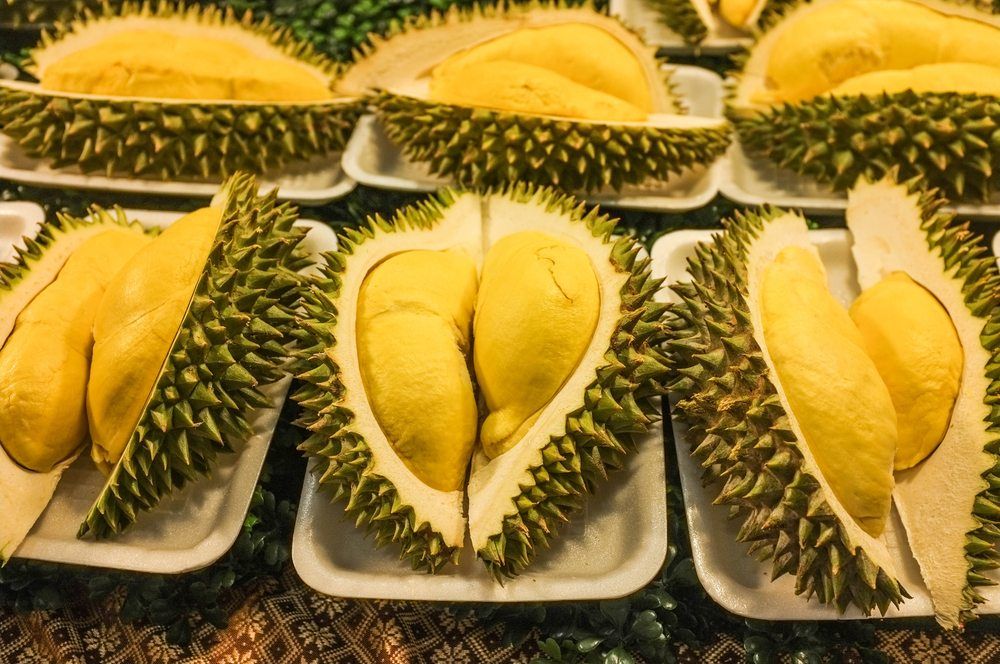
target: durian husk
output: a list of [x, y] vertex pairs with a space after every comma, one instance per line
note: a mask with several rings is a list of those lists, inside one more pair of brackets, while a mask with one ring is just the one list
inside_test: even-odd
[[742, 520], [737, 540], [748, 544], [748, 553], [761, 561], [771, 560], [771, 579], [787, 574], [795, 575], [795, 592], [833, 606], [841, 612], [854, 605], [867, 615], [899, 604], [908, 594], [897, 582], [885, 541], [863, 533], [834, 495], [800, 434], [765, 350], [759, 312], [751, 303], [761, 268], [785, 245], [809, 246], [805, 220], [797, 215], [768, 207], [757, 213], [738, 214], [723, 223], [724, 232], [697, 246], [687, 268], [692, 280], [671, 285], [678, 301], [670, 307], [671, 338], [668, 342], [672, 379], [668, 387], [677, 399], [673, 414], [687, 426], [693, 456], [701, 466], [703, 483], [717, 486], [716, 504], [728, 506], [730, 517]]
[[725, 26], [726, 31], [738, 31], [750, 34], [758, 30], [770, 13], [774, 12], [776, 7], [791, 0], [757, 0], [753, 10], [743, 24], [731, 26], [718, 12], [719, 8], [717, 4], [708, 0], [651, 0], [650, 5], [657, 10], [664, 25], [683, 39], [688, 45], [697, 47], [712, 33], [719, 31], [720, 26]]
[[[31, 157], [48, 161], [54, 168], [75, 167], [86, 173], [167, 180], [177, 178], [224, 179], [241, 170], [263, 173], [342, 151], [363, 108], [359, 100], [342, 98], [319, 102], [290, 103], [112, 97], [47, 90], [32, 82], [0, 80], [0, 128]], [[310, 44], [297, 39], [289, 28], [276, 26], [267, 18], [256, 22], [249, 11], [241, 16], [232, 9], [190, 6], [159, 0], [155, 2], [126, 2], [116, 9], [106, 5], [99, 11], [87, 10], [73, 21], [60, 22], [43, 34], [40, 45], [33, 50], [24, 70], [37, 76], [49, 50], [103, 22], [138, 17], [168, 18], [222, 28], [237, 28], [268, 42], [272, 47], [328, 75], [332, 84], [339, 71], [338, 65], [315, 50]]]
[[[54, 281], [62, 267], [76, 249], [91, 238], [112, 228], [126, 228], [137, 233], [145, 232], [139, 224], [129, 221], [122, 210], [109, 211], [95, 209], [90, 216], [80, 219], [67, 215], [60, 215], [55, 223], [45, 223], [34, 238], [23, 238], [24, 249], [18, 249], [12, 262], [0, 263], [0, 348], [13, 331], [18, 315], [42, 290]], [[16, 551], [53, 497], [62, 475], [77, 457], [79, 452], [46, 473], [33, 472], [17, 465], [0, 445], [0, 504], [7, 515], [0, 522], [0, 564], [5, 563]]]
[[[780, 167], [805, 175], [838, 191], [845, 191], [861, 180], [877, 180], [895, 169], [901, 179], [919, 178], [952, 200], [988, 200], [1000, 187], [1000, 140], [996, 138], [1000, 125], [1000, 98], [984, 94], [906, 91], [894, 93], [837, 95], [825, 94], [803, 102], [759, 106], [747, 101], [767, 61], [767, 49], [784, 22], [807, 10], [833, 0], [792, 0], [765, 13], [766, 28], [751, 49], [737, 56], [738, 69], [725, 110], [747, 155], [769, 159]], [[909, 0], [940, 12], [973, 18], [1000, 28], [1000, 3], [966, 2], [959, 0]]]
[[291, 206], [276, 204], [276, 191], [260, 197], [254, 177], [241, 172], [226, 182], [216, 202], [225, 210], [212, 249], [157, 380], [124, 451], [80, 529], [79, 537], [111, 538], [129, 528], [140, 515], [186, 485], [211, 473], [221, 454], [238, 451], [252, 433], [248, 419], [254, 410], [274, 406], [260, 389], [284, 377], [290, 342], [288, 328], [299, 300], [299, 271], [311, 263], [298, 248], [306, 231], [293, 225], [298, 213]]
[[931, 596], [939, 624], [949, 629], [960, 628], [975, 618], [975, 606], [985, 601], [977, 588], [997, 583], [986, 574], [1000, 565], [996, 544], [1000, 541], [1000, 436], [1000, 410], [995, 396], [1000, 390], [1000, 281], [996, 261], [967, 223], [955, 223], [954, 215], [939, 211], [945, 200], [933, 192], [928, 192], [918, 179], [896, 184], [894, 172], [886, 180], [862, 183], [850, 192], [846, 220], [855, 240], [853, 248], [861, 288], [869, 288], [893, 271], [902, 271], [929, 291], [948, 312], [963, 345], [964, 364], [959, 391], [945, 436], [935, 451], [916, 467], [898, 473], [894, 498], [912, 551]]
[[[430, 172], [471, 188], [487, 187], [500, 188], [520, 181], [579, 193], [618, 190], [627, 185], [648, 185], [714, 162], [727, 148], [730, 140], [728, 124], [719, 120], [684, 116], [684, 104], [677, 98], [652, 49], [618, 20], [587, 9], [567, 8], [557, 4], [533, 3], [504, 9], [488, 6], [423, 15], [396, 26], [387, 37], [375, 37], [355, 54], [355, 61], [335, 87], [345, 96], [366, 95], [388, 136], [411, 159], [426, 164]], [[429, 69], [452, 53], [527, 26], [553, 25], [577, 21], [607, 30], [631, 49], [645, 68], [653, 97], [653, 112], [647, 122], [607, 122], [514, 112], [431, 101], [416, 81]]]

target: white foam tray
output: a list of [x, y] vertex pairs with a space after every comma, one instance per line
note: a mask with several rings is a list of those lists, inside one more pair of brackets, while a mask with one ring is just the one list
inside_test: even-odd
[[[218, 192], [220, 181], [162, 181], [145, 178], [112, 177], [82, 173], [76, 168], [50, 168], [44, 160], [31, 158], [8, 136], [0, 134], [0, 178], [35, 186], [194, 198], [210, 198]], [[281, 171], [265, 175], [261, 182], [262, 192], [279, 186], [279, 198], [307, 205], [320, 205], [345, 196], [356, 187], [356, 182], [344, 174], [336, 154], [291, 166]]]
[[[834, 608], [795, 596], [793, 576], [786, 575], [771, 583], [769, 563], [761, 563], [746, 554], [747, 545], [736, 542], [740, 522], [727, 519], [728, 509], [711, 504], [719, 487], [703, 487], [700, 478], [701, 469], [690, 457], [691, 449], [684, 426], [672, 419], [672, 425], [694, 561], [699, 579], [711, 597], [725, 609], [742, 616], [765, 620], [829, 620], [866, 618], [859, 610], [852, 608], [840, 616]], [[885, 617], [932, 617], [933, 613], [929, 595], [921, 579], [916, 561], [911, 555], [899, 517], [894, 509], [886, 531], [886, 541], [897, 568], [898, 579], [912, 596], [897, 608], [889, 610]], [[817, 247], [827, 271], [830, 290], [845, 307], [858, 295], [855, 266], [851, 257], [849, 233], [846, 229], [811, 230], [810, 238]], [[667, 283], [690, 279], [687, 273], [687, 259], [692, 256], [695, 245], [710, 238], [714, 231], [683, 230], [665, 235], [654, 244], [652, 255], [654, 276], [667, 278]], [[983, 614], [1000, 613], [1000, 586], [980, 589], [987, 601], [977, 611]], [[665, 286], [658, 295], [659, 301], [675, 301], [675, 296]], [[1000, 581], [1000, 572], [994, 571], [990, 575]]]
[[44, 210], [38, 204], [27, 202], [0, 202], [0, 262], [9, 262], [13, 260], [16, 254], [15, 249], [24, 247], [23, 238], [28, 237], [34, 237], [37, 233], [45, 218]]
[[395, 544], [376, 550], [374, 541], [345, 516], [343, 502], [331, 503], [328, 492], [317, 493], [317, 484], [310, 467], [303, 489], [294, 535], [292, 557], [295, 568], [304, 582], [319, 592], [340, 597], [461, 602], [510, 602], [606, 599], [625, 596], [645, 586], [659, 573], [667, 553], [667, 523], [663, 435], [659, 422], [654, 430], [639, 440], [639, 452], [631, 457], [626, 470], [611, 476], [562, 529], [549, 550], [542, 552], [524, 574], [501, 585], [491, 580], [484, 565], [476, 559], [467, 535], [460, 565], [433, 576], [413, 571], [408, 564], [398, 559], [399, 551]]
[[[377, 188], [422, 192], [432, 191], [450, 184], [448, 180], [431, 175], [426, 165], [408, 160], [399, 148], [391, 142], [377, 121], [373, 116], [364, 116], [358, 124], [344, 152], [342, 164], [347, 175], [360, 183]], [[720, 166], [718, 162], [710, 167], [689, 171], [658, 186], [624, 188], [622, 192], [587, 196], [589, 201], [605, 205], [626, 208], [680, 212], [699, 208], [708, 204], [718, 192], [721, 179]], [[680, 96], [687, 102], [691, 115], [717, 118], [722, 116], [724, 95], [722, 79], [713, 72], [702, 68], [688, 66], [666, 67], [675, 71], [673, 79]]]
[[[834, 192], [812, 179], [789, 170], [780, 168], [768, 158], [752, 158], [746, 155], [736, 138], [724, 158], [718, 166], [721, 172], [720, 193], [733, 201], [747, 205], [761, 205], [765, 203], [788, 208], [797, 208], [816, 213], [843, 212], [847, 206], [847, 192]], [[996, 194], [990, 202], [982, 204], [965, 204], [953, 205], [948, 208], [966, 217], [989, 218], [1000, 217], [1000, 194]]]
[[655, 46], [668, 53], [683, 54], [701, 53], [706, 54], [719, 54], [733, 52], [751, 44], [753, 40], [744, 34], [721, 21], [717, 29], [710, 31], [697, 48], [685, 43], [681, 36], [669, 29], [663, 22], [657, 10], [643, 0], [610, 0], [609, 9], [611, 14], [618, 17], [628, 26], [639, 31], [650, 45]]
[[[211, 478], [197, 481], [163, 502], [153, 511], [142, 514], [133, 528], [113, 541], [77, 540], [76, 532], [104, 484], [104, 477], [85, 454], [66, 471], [49, 506], [15, 554], [14, 558], [152, 573], [177, 574], [204, 568], [222, 557], [234, 543], [241, 530], [266, 453], [288, 390], [290, 378], [265, 388], [274, 408], [256, 410], [250, 416], [254, 434], [238, 454], [223, 455]], [[315, 254], [336, 249], [336, 236], [330, 228], [317, 222], [301, 221], [310, 229], [305, 244]], [[183, 215], [173, 212], [129, 211], [129, 217], [140, 221], [147, 226], [166, 226]], [[0, 219], [15, 215], [11, 204], [0, 203]], [[25, 215], [24, 223], [35, 217]]]

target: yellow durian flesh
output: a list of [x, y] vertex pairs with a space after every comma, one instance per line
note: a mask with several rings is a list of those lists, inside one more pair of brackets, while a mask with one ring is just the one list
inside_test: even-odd
[[502, 110], [597, 120], [642, 121], [653, 111], [652, 92], [643, 67], [634, 54], [612, 35], [594, 26], [569, 23], [541, 28], [525, 28], [453, 55], [434, 68], [431, 74], [430, 97], [437, 102], [489, 107]]
[[[954, 80], [956, 85], [968, 87], [968, 82], [983, 76], [983, 85], [995, 90], [996, 83], [1000, 68], [1000, 29], [969, 18], [944, 15], [920, 4], [906, 0], [840, 0], [825, 5], [787, 23], [773, 45], [766, 68], [767, 90], [759, 93], [756, 101], [769, 103], [802, 101], [830, 91], [844, 94], [866, 92], [897, 92], [908, 89], [937, 91], [950, 90], [949, 80]], [[885, 76], [850, 84], [852, 78], [886, 71]], [[945, 70], [924, 66], [950, 64]]]
[[748, 22], [753, 14], [760, 0], [721, 0], [718, 5], [718, 10], [720, 15], [726, 23], [734, 27], [741, 28], [747, 27]]
[[93, 344], [92, 327], [99, 303], [110, 281], [135, 253], [150, 242], [149, 237], [128, 229], [110, 229], [87, 240], [70, 256], [52, 283], [39, 293], [18, 316], [14, 330], [0, 351], [0, 443], [14, 461], [32, 471], [47, 472], [71, 456], [84, 442], [87, 436], [86, 395]]
[[894, 467], [900, 470], [916, 466], [935, 450], [945, 436], [959, 389], [964, 362], [964, 353], [953, 323], [947, 312], [933, 295], [903, 272], [894, 272], [865, 291], [852, 305], [850, 314], [861, 333], [867, 350], [891, 394], [897, 415], [899, 438]]
[[496, 458], [516, 445], [573, 372], [590, 344], [597, 324], [600, 308], [600, 289], [594, 268], [587, 254], [579, 248], [541, 232], [525, 231], [505, 237], [491, 247], [484, 264], [474, 323], [474, 361], [475, 371], [488, 411], [480, 433], [482, 447], [488, 457]]
[[49, 90], [102, 95], [178, 99], [296, 102], [328, 100], [332, 98], [329, 83], [304, 66], [286, 57], [261, 55], [233, 40], [207, 37], [202, 34], [175, 34], [165, 30], [143, 28], [109, 34], [91, 45], [69, 54], [45, 67], [40, 80], [41, 86]]
[[413, 250], [391, 256], [367, 274], [360, 290], [357, 318], [357, 344], [360, 369], [369, 403], [388, 441], [406, 466], [424, 483], [440, 491], [458, 491], [464, 486], [468, 465], [475, 445], [478, 422], [477, 406], [467, 360], [471, 342], [471, 329], [477, 282], [476, 266], [462, 250], [436, 251]]
[[845, 310], [829, 292], [822, 264], [813, 253], [797, 245], [784, 248], [764, 270], [761, 291], [762, 323], [766, 345], [789, 406], [802, 431], [805, 442], [838, 500], [864, 531], [877, 538], [883, 531], [889, 514], [893, 487], [893, 461], [898, 437], [895, 412], [890, 393], [866, 351], [863, 337]]
[[125, 447], [140, 419], [182, 322], [213, 245], [222, 217], [222, 209], [213, 207], [198, 210], [177, 221], [135, 255], [110, 283], [98, 309], [94, 324], [95, 345], [88, 389], [87, 411], [92, 441], [92, 458], [104, 471], [109, 472], [122, 456]]

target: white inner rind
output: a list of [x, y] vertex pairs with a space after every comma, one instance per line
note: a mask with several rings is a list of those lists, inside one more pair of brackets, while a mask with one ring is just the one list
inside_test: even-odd
[[893, 271], [902, 271], [934, 295], [950, 315], [965, 354], [960, 387], [945, 437], [931, 456], [913, 469], [897, 472], [894, 500], [906, 531], [909, 543], [930, 593], [939, 620], [945, 627], [960, 628], [959, 617], [970, 564], [965, 555], [966, 534], [979, 526], [973, 515], [974, 497], [989, 486], [981, 475], [993, 467], [993, 457], [983, 450], [991, 438], [985, 428], [991, 409], [982, 401], [990, 384], [984, 373], [991, 358], [979, 339], [987, 319], [974, 316], [965, 305], [961, 280], [944, 271], [943, 261], [937, 251], [929, 251], [925, 233], [920, 228], [919, 197], [908, 193], [905, 187], [884, 182], [858, 185], [849, 195], [846, 222], [854, 237], [853, 252], [861, 288], [868, 289]]
[[[793, 9], [773, 28], [764, 34], [752, 48], [743, 70], [739, 75], [731, 104], [735, 107], [756, 110], [768, 108], [767, 104], [755, 103], [751, 101], [756, 94], [767, 88], [767, 66], [775, 43], [786, 30], [793, 29], [797, 20], [828, 5], [837, 3], [842, 0], [815, 0], [799, 4]], [[941, 0], [906, 0], [917, 5], [921, 5], [945, 15], [963, 17], [1000, 27], [1000, 15], [992, 15], [977, 9], [971, 4], [963, 4]]]
[[714, 33], [718, 31], [720, 20], [716, 16], [713, 3], [708, 0], [689, 0], [690, 4], [694, 9], [703, 25], [709, 33]]
[[521, 492], [521, 487], [535, 484], [529, 469], [542, 465], [541, 451], [553, 437], [565, 436], [567, 414], [581, 407], [586, 389], [596, 378], [595, 370], [606, 363], [604, 359], [621, 316], [621, 292], [630, 274], [616, 269], [609, 259], [610, 245], [592, 234], [584, 223], [570, 221], [567, 217], [554, 211], [547, 211], [536, 203], [520, 203], [506, 198], [494, 197], [489, 199], [484, 229], [484, 239], [488, 247], [494, 245], [505, 236], [531, 230], [543, 232], [580, 248], [589, 256], [599, 284], [601, 309], [591, 341], [576, 368], [566, 380], [553, 400], [542, 409], [537, 420], [514, 447], [491, 462], [477, 445], [468, 487], [470, 536], [473, 547], [478, 550], [484, 547], [490, 537], [502, 531], [504, 517], [518, 511], [513, 501]]
[[751, 316], [754, 338], [760, 348], [768, 369], [770, 381], [774, 387], [782, 407], [788, 417], [789, 425], [797, 440], [797, 448], [803, 456], [803, 469], [819, 483], [823, 495], [840, 524], [845, 541], [854, 553], [860, 548], [891, 577], [896, 578], [897, 574], [884, 537], [874, 538], [862, 529], [838, 499], [831, 486], [821, 471], [786, 396], [767, 346], [764, 334], [761, 301], [761, 287], [766, 269], [782, 250], [790, 246], [802, 247], [813, 254], [820, 263], [819, 253], [809, 240], [808, 229], [805, 219], [797, 213], [787, 213], [765, 224], [759, 235], [750, 247], [747, 260], [748, 286], [747, 305]]
[[466, 193], [445, 210], [442, 219], [430, 229], [411, 229], [379, 234], [378, 241], [363, 242], [356, 247], [348, 260], [342, 276], [340, 300], [349, 304], [338, 311], [336, 345], [327, 352], [340, 368], [340, 378], [345, 387], [341, 405], [353, 413], [354, 421], [346, 427], [364, 437], [373, 457], [372, 473], [384, 477], [394, 485], [403, 504], [412, 506], [417, 526], [426, 523], [440, 533], [448, 546], [461, 547], [464, 539], [465, 525], [462, 491], [440, 491], [425, 484], [402, 461], [386, 437], [369, 403], [361, 373], [357, 342], [357, 304], [362, 284], [369, 272], [388, 257], [415, 249], [443, 251], [452, 248], [464, 249], [478, 266], [482, 263], [481, 222], [482, 216], [480, 198]]
[[119, 17], [102, 17], [84, 22], [76, 21], [72, 23], [73, 30], [55, 41], [32, 51], [32, 55], [35, 65], [32, 74], [41, 79], [50, 63], [70, 57], [77, 52], [95, 45], [110, 36], [137, 30], [160, 30], [174, 34], [204, 39], [209, 38], [220, 39], [240, 45], [260, 57], [275, 60], [281, 60], [301, 67], [311, 73], [319, 81], [326, 85], [331, 84], [331, 75], [310, 63], [292, 57], [270, 43], [267, 38], [243, 27], [238, 23], [224, 24], [219, 20], [205, 18], [199, 19], [196, 14], [184, 14], [180, 13], [168, 18], [134, 15]]
[[372, 52], [361, 59], [338, 80], [335, 89], [346, 96], [358, 96], [380, 89], [399, 95], [428, 99], [430, 70], [452, 55], [521, 29], [576, 23], [594, 26], [610, 34], [632, 52], [644, 70], [651, 93], [653, 114], [675, 114], [681, 109], [666, 85], [654, 50], [644, 44], [639, 37], [614, 18], [596, 14], [592, 10], [560, 8], [556, 9], [532, 8], [523, 10], [512, 10], [504, 16], [482, 16], [472, 20], [462, 20], [456, 12], [449, 13], [438, 26], [411, 30], [384, 39], [374, 38]]

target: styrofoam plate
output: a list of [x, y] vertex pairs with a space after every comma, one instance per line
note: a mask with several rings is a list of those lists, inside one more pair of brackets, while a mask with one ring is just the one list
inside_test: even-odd
[[0, 262], [8, 262], [13, 260], [16, 248], [24, 248], [23, 238], [28, 237], [35, 237], [45, 217], [44, 210], [36, 204], [28, 202], [0, 202]]
[[[766, 203], [783, 207], [798, 208], [810, 212], [824, 213], [845, 211], [847, 206], [847, 192], [834, 192], [810, 178], [782, 168], [767, 158], [751, 158], [744, 152], [737, 138], [718, 167], [721, 172], [720, 192], [729, 199], [747, 205], [760, 205]], [[960, 204], [948, 207], [966, 217], [1000, 217], [1000, 194], [996, 194], [990, 202], [983, 204]]]
[[[711, 504], [719, 487], [703, 487], [700, 480], [700, 468], [690, 457], [691, 449], [684, 426], [672, 420], [680, 476], [696, 571], [702, 584], [715, 601], [728, 610], [739, 615], [764, 620], [818, 620], [861, 619], [866, 616], [853, 607], [840, 616], [834, 608], [795, 596], [793, 576], [786, 575], [774, 582], [770, 582], [770, 564], [759, 562], [746, 554], [747, 545], [738, 543], [739, 522], [727, 519], [728, 509]], [[918, 566], [910, 552], [900, 520], [894, 509], [886, 531], [886, 541], [897, 568], [898, 579], [912, 596], [896, 609], [890, 609], [886, 617], [931, 617], [933, 613], [929, 595], [921, 579]], [[849, 232], [845, 229], [810, 230], [811, 240], [817, 247], [827, 271], [829, 287], [834, 296], [846, 306], [858, 295], [855, 267], [850, 254]], [[653, 246], [652, 255], [654, 276], [666, 277], [668, 283], [689, 279], [686, 260], [693, 255], [695, 245], [710, 238], [714, 232], [686, 230], [663, 235]], [[1000, 613], [1000, 587], [979, 589], [987, 601], [976, 610], [982, 614]], [[658, 295], [659, 301], [674, 301], [674, 295], [665, 285]], [[991, 575], [1000, 581], [1000, 572], [994, 571]]]
[[[242, 527], [265, 456], [290, 384], [290, 378], [266, 387], [265, 392], [273, 401], [273, 408], [258, 410], [249, 415], [254, 433], [239, 453], [222, 456], [211, 478], [199, 480], [164, 501], [153, 511], [142, 514], [134, 527], [113, 541], [77, 540], [76, 532], [104, 484], [104, 477], [85, 454], [66, 471], [49, 506], [15, 554], [15, 558], [142, 572], [176, 574], [204, 568], [222, 557], [234, 543]], [[336, 236], [330, 228], [317, 222], [299, 221], [310, 229], [305, 246], [315, 254], [336, 249]], [[183, 214], [172, 212], [129, 211], [129, 217], [149, 226], [167, 226]]]
[[379, 549], [345, 516], [343, 502], [331, 503], [328, 492], [317, 493], [317, 482], [310, 471], [304, 483], [293, 543], [292, 561], [303, 582], [320, 592], [341, 597], [462, 602], [511, 602], [604, 599], [625, 596], [645, 586], [661, 569], [667, 552], [667, 521], [663, 438], [660, 423], [639, 441], [639, 451], [629, 460], [626, 470], [611, 476], [587, 501], [584, 510], [572, 517], [552, 542], [552, 548], [541, 553], [524, 574], [501, 585], [493, 582], [482, 563], [476, 559], [467, 537], [460, 565], [433, 576], [412, 571], [408, 563], [400, 561], [394, 545]]
[[[389, 189], [420, 192], [431, 191], [450, 184], [447, 180], [430, 174], [425, 164], [409, 161], [397, 146], [392, 143], [373, 116], [364, 116], [358, 124], [344, 152], [342, 164], [348, 176], [367, 186]], [[721, 177], [719, 163], [710, 167], [691, 170], [658, 186], [640, 187], [626, 187], [622, 192], [587, 196], [590, 201], [604, 205], [627, 208], [670, 211], [684, 211], [702, 207], [710, 202], [718, 192]], [[680, 95], [686, 102], [692, 115], [714, 118], [721, 117], [724, 97], [722, 79], [712, 71], [696, 67], [681, 66], [668, 68], [676, 71], [672, 79]]]
[[[194, 198], [210, 198], [218, 192], [219, 181], [162, 181], [146, 178], [110, 177], [93, 174], [84, 174], [74, 168], [52, 168], [43, 160], [31, 158], [8, 136], [0, 134], [0, 178], [34, 186], [105, 191]], [[279, 198], [309, 205], [319, 205], [345, 196], [356, 187], [356, 183], [344, 174], [336, 154], [289, 166], [281, 171], [265, 175], [260, 183], [262, 191], [279, 186]]]
[[610, 0], [609, 7], [611, 15], [618, 17], [628, 26], [639, 31], [643, 35], [646, 42], [661, 49], [667, 53], [684, 54], [700, 53], [707, 54], [717, 54], [733, 52], [753, 43], [751, 38], [721, 21], [717, 29], [709, 31], [707, 37], [696, 48], [686, 43], [681, 36], [669, 29], [663, 22], [657, 10], [643, 0]]

